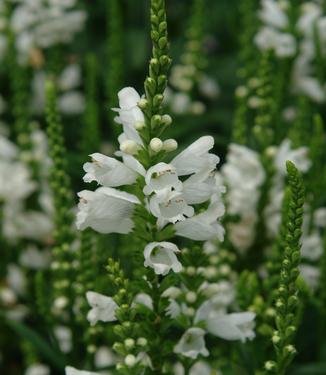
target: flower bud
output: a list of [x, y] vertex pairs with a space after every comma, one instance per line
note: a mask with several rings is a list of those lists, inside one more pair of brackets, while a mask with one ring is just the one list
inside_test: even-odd
[[120, 146], [120, 150], [124, 153], [132, 155], [137, 153], [138, 149], [138, 146], [136, 142], [132, 140], [125, 140], [127, 141], [123, 141]]
[[145, 123], [141, 121], [137, 121], [135, 124], [135, 129], [139, 131], [140, 130], [141, 130], [145, 127]]
[[138, 103], [138, 107], [142, 109], [145, 109], [147, 107], [148, 103], [147, 99], [143, 98], [141, 98]]
[[178, 144], [176, 140], [172, 139], [168, 139], [163, 142], [163, 150], [167, 152], [171, 152], [176, 150], [178, 146]]
[[150, 142], [150, 147], [152, 151], [157, 152], [161, 151], [163, 146], [163, 142], [158, 138], [153, 138]]
[[171, 125], [172, 121], [172, 119], [170, 115], [166, 114], [162, 116], [162, 121], [163, 125], [167, 126]]
[[142, 346], [140, 347], [145, 347], [147, 344], [148, 343], [146, 338], [142, 337], [141, 337], [137, 339], [137, 345]]
[[194, 303], [196, 301], [197, 297], [196, 293], [192, 292], [188, 292], [186, 295], [186, 301], [189, 303]]
[[125, 358], [124, 363], [125, 361], [126, 366], [130, 367], [134, 367], [137, 361], [135, 356], [131, 354], [128, 354]]
[[128, 338], [124, 340], [124, 344], [127, 349], [132, 349], [135, 345], [135, 343], [134, 339], [130, 338]]

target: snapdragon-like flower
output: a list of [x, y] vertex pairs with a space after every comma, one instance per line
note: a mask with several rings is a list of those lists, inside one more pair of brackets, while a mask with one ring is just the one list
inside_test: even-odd
[[296, 40], [294, 36], [286, 31], [289, 26], [289, 20], [285, 10], [281, 8], [280, 2], [273, 0], [263, 0], [261, 9], [259, 12], [259, 16], [264, 25], [258, 32], [255, 37], [255, 44], [262, 50], [267, 50], [271, 49], [274, 50], [276, 55], [281, 58], [290, 57], [296, 54]]
[[210, 170], [215, 169], [220, 160], [218, 156], [208, 152], [214, 147], [214, 141], [213, 137], [209, 136], [203, 136], [189, 146], [172, 160], [170, 164], [172, 164], [176, 169], [179, 176], [189, 175], [200, 171], [203, 169], [210, 168]]
[[299, 171], [304, 173], [308, 171], [311, 165], [311, 162], [308, 157], [308, 151], [309, 151], [307, 147], [300, 147], [296, 149], [291, 149], [291, 142], [289, 139], [285, 139], [278, 148], [274, 158], [275, 165], [279, 173], [286, 176], [286, 162], [287, 160], [291, 161], [295, 164]]
[[77, 214], [77, 228], [82, 230], [88, 227], [90, 227], [101, 233], [118, 233], [127, 234], [133, 229], [133, 222], [131, 218], [135, 204], [139, 204], [140, 202], [136, 196], [112, 188], [102, 187], [93, 192], [86, 190], [79, 192], [80, 202], [78, 206], [79, 210]]
[[157, 193], [165, 189], [169, 189], [182, 190], [182, 182], [178, 178], [177, 169], [172, 165], [161, 162], [157, 164], [152, 167], [150, 167], [146, 173], [145, 180], [146, 185], [144, 188], [144, 194], [149, 195], [154, 192]]
[[168, 223], [174, 223], [185, 220], [186, 218], [194, 215], [194, 208], [188, 204], [183, 196], [182, 192], [175, 191], [167, 189], [165, 189], [152, 196], [149, 202], [149, 207], [151, 212], [158, 220], [158, 225], [161, 229], [163, 227]]
[[244, 343], [247, 339], [251, 340], [255, 337], [254, 326], [255, 313], [251, 312], [243, 312], [239, 313], [224, 314], [222, 313], [211, 316], [209, 316], [206, 322], [207, 331], [212, 334], [221, 338], [228, 340], [240, 340]]
[[136, 129], [137, 124], [141, 124], [144, 123], [144, 116], [142, 110], [137, 106], [140, 100], [140, 96], [134, 88], [130, 87], [127, 87], [119, 91], [118, 95], [120, 108], [112, 109], [117, 112], [118, 112], [118, 116], [114, 119], [117, 123], [122, 125], [123, 129], [123, 137], [119, 137], [120, 146], [123, 141], [129, 140], [141, 145], [143, 144], [141, 138]]
[[257, 220], [256, 208], [260, 197], [260, 189], [265, 180], [265, 171], [259, 159], [259, 155], [254, 151], [244, 146], [235, 144], [231, 144], [227, 156], [227, 160], [222, 168], [221, 173], [228, 188], [227, 193], [227, 197], [228, 213], [240, 216], [239, 221], [228, 224], [229, 238], [238, 251], [242, 252], [248, 249], [252, 243], [255, 237], [255, 228]]
[[65, 368], [65, 374], [68, 375], [101, 375], [98, 373], [87, 371], [79, 370], [75, 368], [68, 366], [66, 367]]
[[35, 363], [29, 366], [28, 367], [25, 372], [24, 375], [50, 375], [50, 368], [47, 366], [43, 364], [39, 363]]
[[90, 291], [86, 293], [86, 297], [88, 302], [92, 308], [87, 314], [87, 318], [91, 325], [95, 325], [98, 321], [107, 322], [111, 322], [117, 320], [115, 316], [115, 312], [118, 306], [111, 297], [105, 296], [101, 294], [94, 292]]
[[224, 229], [221, 224], [217, 220], [222, 217], [225, 211], [224, 205], [220, 202], [214, 202], [209, 206], [207, 210], [183, 221], [178, 222], [174, 226], [177, 235], [198, 241], [204, 241], [217, 239], [222, 242], [224, 238]]
[[75, 34], [83, 28], [86, 18], [86, 12], [73, 8], [77, 6], [76, 1], [70, 2], [69, 6], [62, 2], [55, 2], [48, 0], [45, 1], [39, 0], [33, 1], [23, 1], [14, 8], [10, 22], [10, 25], [15, 35], [15, 41], [19, 56], [20, 62], [26, 64], [32, 53], [33, 49], [38, 48], [45, 49], [58, 44], [63, 44], [71, 42]]
[[124, 185], [129, 185], [135, 183], [138, 175], [136, 172], [127, 166], [122, 162], [119, 161], [114, 158], [109, 157], [99, 153], [95, 153], [90, 155], [92, 159], [92, 163], [85, 163], [83, 168], [86, 173], [84, 177], [84, 181], [88, 183], [94, 181], [98, 182], [97, 183], [106, 187], [116, 187]]
[[198, 355], [206, 356], [210, 355], [205, 345], [204, 337], [206, 332], [202, 328], [192, 327], [187, 330], [183, 335], [178, 343], [174, 348], [174, 352], [193, 359], [197, 359]]
[[176, 256], [180, 251], [176, 245], [170, 242], [154, 242], [147, 245], [144, 250], [144, 255], [145, 261], [144, 263], [145, 267], [150, 267], [154, 269], [155, 273], [161, 275], [166, 275], [171, 269], [175, 272], [180, 272], [182, 268], [181, 264], [178, 260]]

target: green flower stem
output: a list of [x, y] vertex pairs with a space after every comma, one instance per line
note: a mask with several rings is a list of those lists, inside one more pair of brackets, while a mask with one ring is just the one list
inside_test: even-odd
[[259, 73], [260, 84], [257, 90], [257, 96], [259, 99], [259, 103], [258, 112], [255, 118], [253, 132], [259, 150], [263, 150], [273, 143], [274, 136], [273, 127], [273, 115], [275, 111], [275, 105], [273, 95], [273, 83], [272, 85], [273, 73], [271, 60], [272, 56], [271, 53], [264, 53], [261, 58]]
[[56, 93], [54, 84], [51, 80], [46, 83], [46, 118], [48, 126], [49, 153], [53, 164], [49, 173], [50, 185], [52, 190], [54, 203], [55, 215], [54, 219], [55, 225], [55, 230], [54, 237], [56, 246], [53, 250], [53, 266], [56, 265], [53, 274], [55, 278], [54, 287], [57, 296], [62, 296], [71, 295], [71, 284], [69, 281], [72, 276], [72, 254], [70, 250], [70, 246], [75, 237], [71, 227], [72, 226], [73, 216], [71, 210], [74, 205], [71, 189], [69, 176], [66, 171], [67, 166], [66, 151], [64, 144], [63, 133], [63, 129], [56, 105]]
[[302, 233], [304, 190], [302, 177], [293, 163], [287, 160], [287, 166], [289, 193], [286, 204], [287, 208], [287, 219], [282, 236], [283, 249], [281, 268], [279, 279], [279, 285], [276, 294], [277, 298], [275, 303], [276, 311], [275, 323], [277, 328], [272, 339], [276, 354], [276, 361], [269, 361], [264, 365], [267, 371], [276, 373], [279, 375], [284, 375], [288, 367], [296, 354], [296, 350], [293, 344], [293, 338], [297, 328], [298, 321], [299, 305], [297, 279], [299, 275], [300, 251], [301, 246], [300, 241]]

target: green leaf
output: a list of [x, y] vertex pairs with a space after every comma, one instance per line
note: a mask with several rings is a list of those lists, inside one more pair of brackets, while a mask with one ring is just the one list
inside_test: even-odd
[[7, 319], [6, 324], [19, 336], [23, 338], [29, 342], [35, 349], [42, 358], [50, 363], [59, 370], [63, 371], [65, 366], [65, 360], [61, 354], [61, 353], [55, 351], [48, 343], [45, 339], [26, 325], [24, 323]]

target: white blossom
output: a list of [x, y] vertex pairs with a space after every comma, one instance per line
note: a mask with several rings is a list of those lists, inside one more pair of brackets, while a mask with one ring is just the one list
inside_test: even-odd
[[83, 168], [86, 173], [84, 177], [84, 181], [90, 183], [88, 182], [96, 181], [97, 183], [106, 187], [116, 187], [124, 185], [129, 185], [135, 183], [138, 176], [137, 172], [127, 166], [122, 162], [119, 161], [114, 158], [109, 157], [99, 153], [95, 153], [90, 155], [92, 162], [88, 162], [84, 164]]
[[183, 221], [177, 222], [174, 226], [177, 235], [188, 238], [194, 240], [200, 241], [204, 241], [218, 239], [219, 241], [223, 241], [224, 235], [224, 229], [221, 224], [217, 220], [223, 215], [225, 211], [224, 205], [220, 202], [213, 202], [208, 208], [207, 210]]
[[120, 108], [112, 109], [117, 112], [118, 112], [118, 116], [114, 119], [117, 123], [122, 125], [123, 129], [123, 134], [126, 139], [135, 141], [138, 145], [143, 143], [136, 129], [136, 123], [144, 123], [144, 116], [142, 111], [138, 106], [138, 102], [141, 100], [140, 96], [134, 88], [130, 87], [127, 87], [119, 91], [118, 95]]
[[240, 340], [244, 343], [247, 339], [251, 340], [255, 337], [254, 326], [255, 313], [251, 312], [243, 312], [239, 313], [234, 313], [228, 314], [220, 313], [209, 317], [206, 323], [207, 331], [212, 334], [221, 338], [228, 340]]
[[194, 208], [188, 204], [183, 196], [182, 192], [177, 191], [173, 191], [169, 189], [165, 189], [160, 191], [156, 194], [152, 196], [149, 202], [149, 208], [151, 212], [158, 220], [158, 225], [161, 229], [163, 227], [168, 223], [177, 223], [175, 222], [186, 220], [186, 218], [194, 215]]
[[79, 192], [80, 202], [78, 206], [77, 221], [77, 228], [81, 230], [90, 227], [101, 233], [120, 233], [127, 234], [132, 230], [133, 226], [132, 216], [134, 205], [141, 203], [136, 196], [112, 188], [102, 187], [93, 192], [86, 190]]
[[153, 166], [148, 169], [145, 176], [145, 181], [146, 185], [144, 188], [144, 192], [147, 196], [154, 192], [158, 194], [161, 190], [168, 189], [182, 190], [182, 182], [178, 178], [177, 169], [172, 165], [161, 162]]
[[91, 291], [86, 293], [87, 300], [91, 308], [87, 315], [87, 319], [91, 325], [95, 325], [98, 321], [107, 322], [111, 322], [117, 320], [115, 316], [115, 312], [118, 306], [111, 297], [105, 296], [101, 294]]
[[307, 284], [311, 289], [313, 291], [317, 289], [319, 284], [320, 278], [321, 273], [319, 268], [315, 266], [306, 264], [300, 264], [299, 267], [300, 273], [302, 277]]
[[197, 359], [198, 355], [206, 356], [210, 355], [205, 345], [205, 339], [204, 341], [205, 332], [203, 329], [195, 327], [188, 329], [183, 335], [176, 346], [174, 348], [174, 352], [193, 359]]
[[70, 328], [63, 326], [55, 326], [53, 331], [56, 338], [58, 342], [60, 349], [63, 353], [69, 353], [72, 349], [72, 332]]
[[275, 165], [279, 173], [286, 175], [286, 161], [291, 161], [295, 164], [299, 171], [303, 172], [307, 172], [311, 165], [311, 162], [308, 157], [308, 147], [300, 147], [296, 149], [291, 149], [291, 142], [289, 139], [285, 139], [278, 148], [277, 152], [275, 156]]
[[214, 141], [213, 137], [209, 136], [203, 136], [189, 146], [183, 151], [176, 156], [170, 163], [175, 167], [177, 171], [179, 176], [189, 175], [200, 171], [203, 169], [211, 168], [211, 170], [215, 169], [217, 164], [219, 163], [219, 157], [208, 152], [214, 147]]
[[323, 240], [317, 230], [309, 235], [303, 236], [302, 242], [301, 253], [302, 257], [309, 260], [314, 261], [319, 260], [323, 252]]
[[144, 257], [145, 259], [144, 266], [153, 268], [156, 274], [165, 275], [171, 270], [175, 272], [180, 272], [182, 268], [181, 264], [178, 260], [176, 256], [180, 251], [176, 245], [170, 242], [152, 242], [147, 245], [144, 250]]
[[20, 263], [21, 264], [25, 267], [33, 269], [46, 269], [49, 265], [51, 257], [49, 251], [43, 250], [39, 250], [36, 246], [30, 245], [32, 246], [27, 247], [22, 253], [19, 259]]
[[50, 375], [50, 368], [47, 366], [43, 364], [39, 363], [35, 363], [29, 366], [28, 366], [24, 374], [25, 375]]
[[72, 367], [68, 366], [66, 367], [65, 368], [65, 374], [68, 375], [101, 375], [98, 373], [88, 371], [78, 370]]

